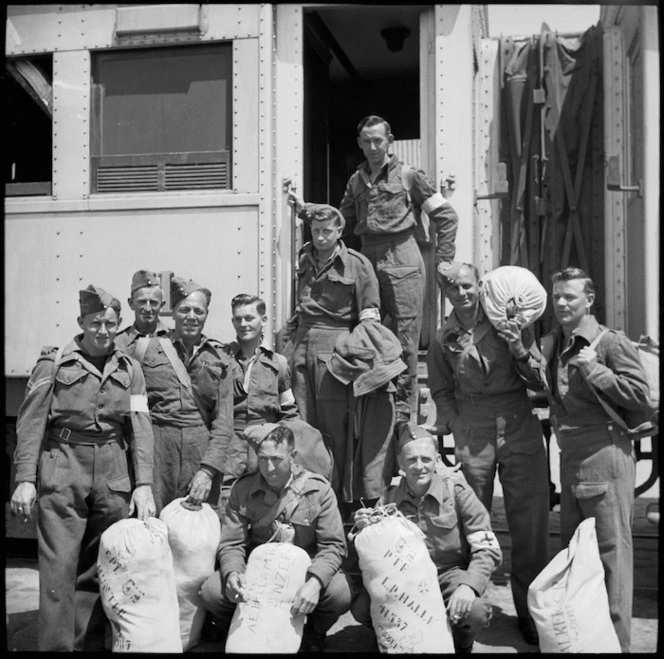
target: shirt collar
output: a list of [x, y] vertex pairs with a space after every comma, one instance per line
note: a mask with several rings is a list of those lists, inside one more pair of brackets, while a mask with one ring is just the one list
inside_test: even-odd
[[[589, 345], [597, 337], [601, 330], [601, 329], [594, 315], [589, 315], [584, 317], [573, 331], [570, 337], [572, 343], [575, 341], [577, 336], [582, 337]], [[560, 325], [557, 329], [559, 333], [559, 339], [564, 348], [565, 339], [562, 327]]]
[[[444, 500], [443, 481], [441, 476], [436, 472], [434, 472], [429, 487], [422, 497], [422, 499], [429, 496], [434, 498], [439, 503], [437, 504], [442, 505]], [[400, 485], [403, 489], [402, 492], [405, 498], [413, 502], [418, 498], [418, 497], [411, 492], [409, 486], [408, 488], [406, 477], [404, 476]]]
[[[381, 173], [386, 167], [389, 172], [390, 171], [395, 168], [399, 161], [396, 155], [392, 154], [388, 154], [388, 160], [385, 164], [381, 169]], [[369, 178], [371, 171], [368, 161], [365, 158], [360, 164], [357, 169], [363, 174], [365, 178]]]
[[[445, 338], [450, 334], [454, 332], [457, 334], [464, 333], [468, 334], [469, 333], [460, 322], [455, 310], [453, 309], [443, 326], [443, 337]], [[485, 323], [490, 323], [480, 303], [479, 305], [476, 328], [477, 329]]]

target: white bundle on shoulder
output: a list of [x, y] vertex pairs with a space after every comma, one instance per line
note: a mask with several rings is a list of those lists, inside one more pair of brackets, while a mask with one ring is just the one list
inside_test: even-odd
[[547, 295], [546, 291], [535, 275], [528, 269], [518, 266], [501, 266], [482, 276], [480, 283], [480, 302], [491, 324], [498, 328], [506, 319], [513, 318], [518, 322], [521, 329], [531, 325], [542, 316], [545, 310], [547, 301]]

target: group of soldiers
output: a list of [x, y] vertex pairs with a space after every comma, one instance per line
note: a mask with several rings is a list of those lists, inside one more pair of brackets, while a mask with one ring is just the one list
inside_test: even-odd
[[[393, 137], [386, 120], [372, 115], [359, 122], [357, 143], [366, 158], [350, 179], [339, 210], [326, 204], [307, 204], [291, 192], [290, 201], [309, 225], [312, 239], [299, 253], [296, 313], [289, 321], [282, 355], [264, 344], [265, 303], [255, 295], [239, 294], [230, 301], [236, 340], [226, 345], [203, 334], [212, 293], [192, 280], [174, 276], [169, 283], [173, 328], [166, 328], [159, 319], [165, 298], [154, 271], [135, 272], [128, 301], [135, 322], [121, 332], [121, 302], [94, 284], [79, 292], [81, 333], [64, 348], [45, 348], [30, 378], [17, 423], [16, 486], [11, 511], [27, 520], [36, 504], [40, 584], [39, 641], [40, 650], [103, 650], [106, 622], [99, 599], [96, 563], [100, 534], [116, 521], [133, 514], [144, 520], [180, 496], [197, 505], [207, 501], [219, 511], [221, 530], [217, 571], [202, 585], [201, 596], [221, 635], [227, 631], [234, 608], [247, 594], [243, 571], [252, 548], [273, 538], [280, 524], [294, 528], [294, 542], [312, 557], [305, 584], [298, 591], [291, 613], [307, 615], [302, 648], [322, 651], [327, 630], [349, 609], [360, 623], [371, 625], [368, 594], [340, 569], [347, 552], [343, 521], [353, 521], [359, 530], [369, 523], [372, 506], [392, 503], [423, 530], [449, 614], [456, 651], [470, 653], [476, 636], [492, 617], [484, 589], [503, 555], [489, 523], [495, 473], [500, 477], [511, 538], [511, 585], [520, 631], [527, 643], [538, 644], [537, 632], [527, 606], [527, 588], [547, 562], [549, 495], [547, 460], [542, 433], [526, 390], [547, 390], [562, 458], [561, 539], [564, 547], [583, 518], [595, 516], [612, 617], [623, 649], [628, 651], [632, 580], [631, 516], [635, 474], [632, 441], [608, 416], [593, 394], [593, 385], [619, 410], [638, 410], [647, 403], [648, 387], [637, 353], [623, 334], [609, 331], [594, 349], [589, 346], [602, 331], [590, 310], [596, 295], [592, 279], [574, 267], [553, 276], [553, 307], [560, 326], [540, 345], [512, 319], [494, 328], [479, 303], [480, 274], [473, 264], [454, 262], [457, 215], [423, 172], [406, 166], [389, 153]], [[416, 239], [417, 210], [426, 212], [436, 230], [436, 276], [453, 308], [432, 342], [427, 355], [429, 385], [437, 408], [436, 424], [424, 429], [414, 423], [418, 349], [424, 290], [424, 267]], [[440, 464], [438, 437], [452, 433], [458, 469], [445, 471]], [[341, 235], [352, 229], [362, 240], [362, 252], [346, 247]], [[397, 486], [390, 485], [398, 470], [404, 476]]]

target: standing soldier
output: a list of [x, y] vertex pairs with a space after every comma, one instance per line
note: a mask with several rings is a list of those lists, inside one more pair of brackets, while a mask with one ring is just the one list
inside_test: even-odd
[[159, 314], [165, 303], [157, 274], [146, 270], [139, 270], [133, 276], [131, 286], [131, 294], [127, 304], [134, 311], [135, 317], [134, 323], [118, 333], [115, 340], [116, 345], [126, 353], [134, 357], [139, 345], [147, 346], [147, 341], [140, 342], [141, 337], [166, 336], [169, 330], [161, 321]]
[[633, 554], [632, 525], [636, 468], [634, 446], [626, 431], [615, 422], [598, 397], [622, 416], [628, 411], [647, 411], [649, 402], [649, 389], [645, 372], [635, 349], [625, 335], [602, 327], [591, 312], [595, 297], [595, 284], [582, 269], [571, 267], [553, 274], [553, 309], [560, 326], [542, 339], [542, 352], [549, 389], [550, 408], [561, 453], [561, 545], [566, 548], [580, 522], [594, 516], [600, 555], [604, 570], [611, 617], [623, 652], [630, 652], [633, 587]]
[[[437, 239], [435, 258], [437, 276], [445, 271], [455, 254], [455, 241], [458, 217], [451, 205], [439, 192], [424, 172], [405, 165], [388, 152], [394, 140], [389, 123], [379, 116], [371, 115], [361, 120], [357, 128], [357, 143], [366, 158], [349, 180], [339, 208], [349, 226], [362, 239], [362, 253], [369, 259], [378, 277], [383, 319], [387, 314], [403, 349], [403, 358], [408, 370], [397, 379], [397, 421], [410, 420], [416, 410], [418, 352], [426, 284], [424, 263], [415, 236], [417, 225], [416, 215], [425, 212], [434, 223]], [[293, 192], [288, 197], [298, 212], [305, 206], [304, 201]]]
[[311, 222], [312, 241], [304, 245], [299, 256], [296, 315], [293, 322], [296, 326], [290, 337], [291, 369], [294, 396], [301, 416], [308, 423], [321, 431], [331, 451], [334, 462], [332, 481], [335, 490], [338, 494], [342, 487], [352, 388], [336, 379], [328, 370], [327, 364], [333, 353], [337, 338], [361, 322], [379, 322], [379, 296], [378, 281], [369, 261], [363, 255], [345, 246], [340, 238], [345, 222], [340, 212], [332, 206], [312, 204], [307, 206], [307, 220]]
[[[30, 518], [33, 505], [37, 504], [37, 533], [39, 560], [39, 650], [61, 652], [103, 650], [106, 620], [101, 606], [96, 565], [101, 534], [114, 523], [136, 513], [140, 520], [156, 514], [151, 488], [153, 465], [153, 437], [147, 405], [144, 376], [138, 363], [113, 345], [121, 321], [119, 301], [100, 288], [91, 285], [80, 291], [80, 315], [77, 321], [82, 331], [64, 349], [44, 348], [28, 382], [26, 396], [19, 411], [17, 425], [17, 446], [14, 456], [17, 486], [11, 499], [11, 511], [25, 519]], [[36, 487], [37, 477], [39, 481], [39, 496]]]
[[437, 408], [440, 434], [453, 433], [456, 459], [462, 464], [465, 477], [482, 503], [491, 511], [495, 476], [497, 468], [503, 492], [506, 515], [512, 543], [511, 587], [520, 631], [525, 641], [535, 646], [540, 641], [527, 605], [528, 586], [547, 564], [549, 496], [547, 464], [541, 425], [534, 413], [526, 388], [542, 389], [539, 373], [539, 354], [532, 355], [524, 346], [518, 324], [508, 320], [500, 331], [492, 326], [479, 303], [479, 272], [472, 264], [453, 264], [449, 269], [444, 291], [454, 309], [430, 346], [427, 357], [429, 387]]
[[216, 506], [220, 486], [219, 479], [223, 461], [223, 447], [230, 442], [233, 425], [233, 364], [219, 341], [205, 336], [203, 330], [207, 318], [211, 292], [190, 280], [174, 277], [171, 281], [171, 303], [173, 311], [174, 328], [167, 337], [153, 337], [146, 348], [142, 363], [147, 388], [148, 400], [155, 436], [155, 496], [158, 511], [176, 498], [187, 496], [191, 502], [197, 504], [207, 501]]

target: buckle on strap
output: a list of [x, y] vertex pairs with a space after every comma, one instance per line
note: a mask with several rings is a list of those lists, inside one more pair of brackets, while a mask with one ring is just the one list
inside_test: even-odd
[[64, 442], [68, 441], [72, 431], [68, 428], [64, 427], [62, 427], [56, 435], [60, 440], [61, 438]]

